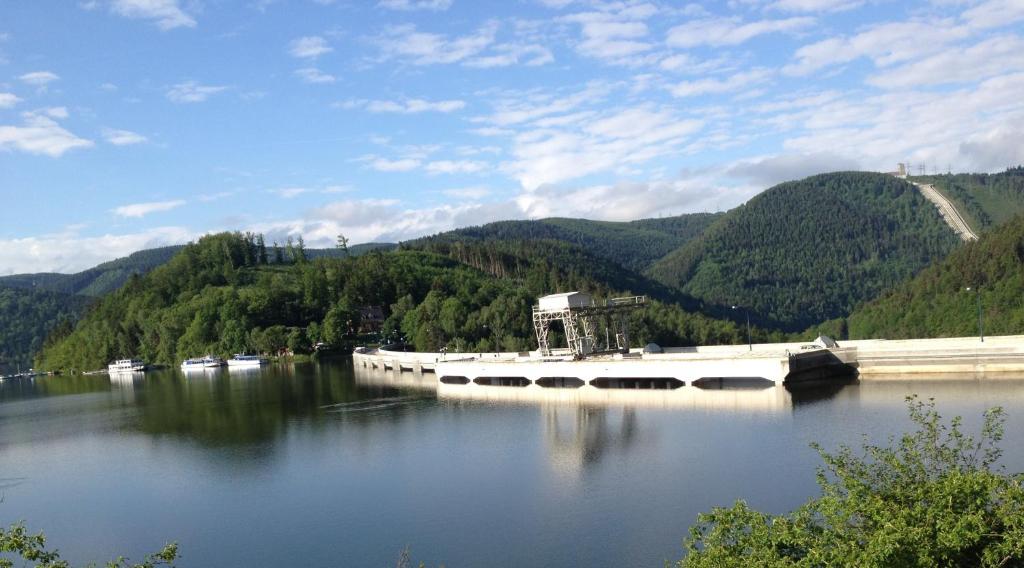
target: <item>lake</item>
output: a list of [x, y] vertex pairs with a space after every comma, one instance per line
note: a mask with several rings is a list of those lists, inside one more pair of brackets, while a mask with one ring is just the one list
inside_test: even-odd
[[681, 541], [698, 513], [743, 497], [755, 508], [783, 513], [818, 493], [813, 477], [820, 459], [808, 444], [859, 444], [863, 434], [878, 442], [909, 428], [904, 397], [912, 393], [935, 398], [944, 416], [963, 415], [967, 429], [976, 433], [984, 408], [1000, 404], [1008, 411], [1005, 464], [1011, 471], [1024, 471], [1024, 380], [865, 381], [840, 387], [791, 393], [780, 387], [697, 391], [694, 386], [672, 391], [610, 392], [600, 400], [577, 401], [563, 392], [522, 400], [507, 396], [468, 400], [449, 388], [438, 391], [434, 375], [354, 372], [350, 361], [273, 366], [252, 372], [217, 371], [183, 376], [177, 369], [147, 373], [143, 378], [111, 379], [105, 376], [46, 377], [0, 384], [0, 523], [25, 520], [32, 530], [45, 530], [51, 544], [76, 563], [101, 562], [123, 553], [137, 559], [172, 540], [180, 543], [181, 566], [394, 566], [403, 548], [430, 566], [657, 566], [681, 556]]

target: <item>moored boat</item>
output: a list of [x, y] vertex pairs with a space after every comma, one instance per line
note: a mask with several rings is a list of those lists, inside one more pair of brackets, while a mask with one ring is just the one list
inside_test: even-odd
[[203, 367], [208, 368], [218, 368], [225, 365], [225, 360], [219, 357], [207, 355], [202, 360]]
[[268, 359], [255, 355], [235, 354], [232, 358], [227, 360], [227, 365], [230, 367], [257, 367], [268, 364]]
[[108, 365], [108, 372], [112, 374], [117, 373], [129, 373], [142, 372], [146, 370], [146, 363], [138, 359], [121, 359], [123, 360], [118, 360]]

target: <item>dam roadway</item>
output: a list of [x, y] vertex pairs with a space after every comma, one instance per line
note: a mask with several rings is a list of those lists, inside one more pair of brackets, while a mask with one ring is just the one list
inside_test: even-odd
[[385, 349], [358, 348], [353, 354], [354, 365], [388, 371], [434, 372], [441, 384], [456, 387], [578, 388], [584, 386], [602, 389], [643, 388], [672, 389], [687, 386], [741, 384], [761, 381], [766, 384], [796, 384], [857, 376], [862, 380], [898, 378], [904, 379], [950, 377], [992, 378], [1024, 376], [1024, 336], [994, 336], [981, 342], [976, 338], [844, 341], [830, 347], [820, 343], [785, 343], [742, 345], [666, 348], [663, 353], [646, 353], [635, 349], [626, 354], [592, 356], [580, 361], [565, 357], [541, 357], [535, 352], [509, 353], [416, 353]]

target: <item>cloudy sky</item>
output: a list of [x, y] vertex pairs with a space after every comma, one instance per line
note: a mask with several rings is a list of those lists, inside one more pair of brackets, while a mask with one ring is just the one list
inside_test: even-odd
[[276, 239], [302, 234], [310, 246], [330, 246], [340, 232], [354, 242], [393, 241], [498, 219], [566, 216], [619, 220], [728, 209], [777, 182], [835, 169], [892, 170], [900, 160], [942, 171], [995, 171], [1024, 162], [1024, 0], [740, 0], [689, 4], [651, 0], [41, 0], [0, 4], [0, 273], [79, 270], [142, 248], [182, 242], [214, 230], [256, 230]]

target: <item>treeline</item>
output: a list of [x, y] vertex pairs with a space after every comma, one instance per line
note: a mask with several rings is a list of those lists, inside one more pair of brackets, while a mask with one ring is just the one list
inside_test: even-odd
[[0, 374], [7, 374], [20, 369], [24, 371], [32, 366], [32, 355], [41, 349], [47, 336], [58, 326], [68, 327], [79, 318], [89, 302], [89, 298], [40, 290], [7, 288], [0, 286]]
[[851, 338], [891, 338], [972, 336], [978, 334], [978, 290], [980, 294], [985, 332], [989, 334], [1024, 334], [1024, 218], [1022, 214], [983, 236], [979, 241], [967, 244], [954, 252], [945, 260], [923, 271], [915, 278], [853, 313], [848, 319], [848, 333]]
[[[553, 240], [580, 247], [591, 255], [619, 264], [632, 271], [640, 271], [702, 233], [721, 213], [696, 213], [670, 217], [623, 222], [596, 221], [583, 219], [553, 218], [533, 220], [502, 221], [442, 233], [426, 239], [432, 242], [465, 243], [481, 240], [493, 241], [497, 240], [522, 241]], [[406, 244], [417, 246], [424, 240], [418, 240]]]
[[934, 208], [912, 185], [887, 175], [859, 172], [843, 172], [815, 176], [775, 186], [726, 214], [700, 236], [655, 264], [647, 273], [655, 279], [710, 304], [743, 306], [751, 310], [752, 317], [764, 326], [794, 333], [821, 322], [849, 314], [855, 307], [906, 280], [932, 262], [945, 257], [959, 243]]
[[[208, 236], [186, 247], [168, 263], [143, 276], [134, 277], [121, 289], [99, 301], [74, 329], [56, 337], [44, 348], [36, 363], [42, 368], [97, 369], [114, 359], [135, 355], [153, 363], [171, 364], [206, 353], [225, 355], [240, 351], [274, 353], [282, 349], [307, 350], [318, 341], [339, 345], [359, 327], [360, 306], [381, 306], [387, 315], [383, 330], [393, 337], [400, 336], [420, 351], [435, 351], [444, 346], [454, 351], [522, 350], [535, 348], [530, 310], [539, 294], [581, 289], [608, 296], [615, 288], [568, 269], [544, 252], [522, 244], [518, 261], [512, 253], [501, 262], [524, 267], [525, 272], [496, 276], [447, 256], [425, 250], [377, 251], [356, 257], [303, 260], [296, 242], [294, 262], [275, 264], [272, 248], [265, 263], [256, 237], [227, 233]], [[733, 323], [686, 312], [675, 304], [657, 304], [636, 318], [635, 343], [652, 340], [681, 345], [745, 341], [745, 331]], [[287, 261], [287, 246], [281, 256]]]

